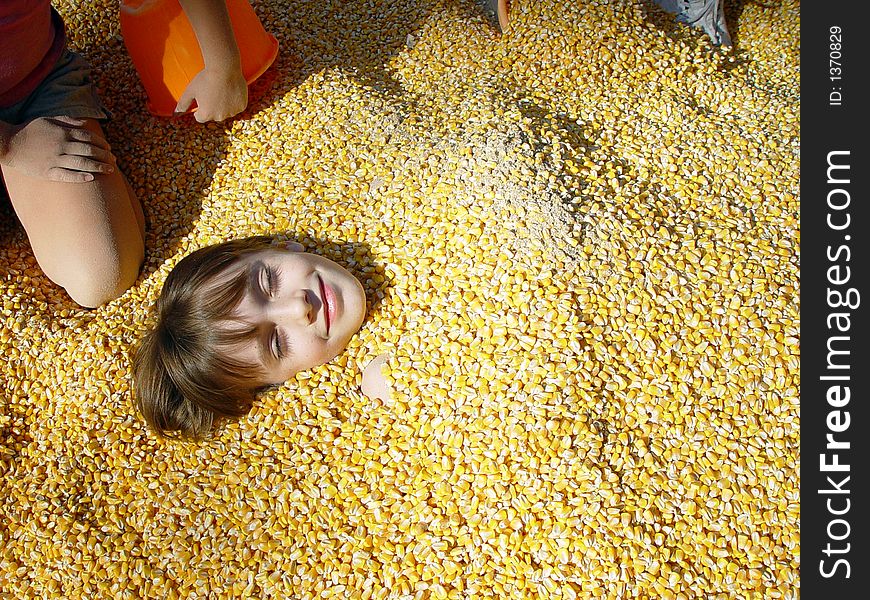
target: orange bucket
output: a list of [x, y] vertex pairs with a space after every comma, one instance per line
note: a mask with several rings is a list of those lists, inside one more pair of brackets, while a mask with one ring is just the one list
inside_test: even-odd
[[[194, 76], [205, 67], [196, 35], [178, 0], [123, 0], [120, 12], [120, 22], [122, 37], [148, 96], [148, 110], [157, 116], [172, 116], [183, 92]], [[277, 55], [278, 43], [275, 37], [265, 31], [258, 17], [247, 0], [227, 0], [228, 12], [240, 53], [242, 72], [249, 85], [267, 70]]]

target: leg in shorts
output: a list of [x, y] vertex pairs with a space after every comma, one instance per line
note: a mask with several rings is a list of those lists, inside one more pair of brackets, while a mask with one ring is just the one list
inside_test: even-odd
[[[106, 174], [96, 174], [91, 181], [79, 183], [53, 181], [32, 176], [13, 167], [2, 165], [0, 171], [13, 207], [26, 232], [38, 263], [49, 278], [65, 289], [72, 299], [82, 306], [96, 307], [120, 295], [136, 281], [144, 256], [144, 219], [141, 206], [123, 174], [118, 169]], [[67, 116], [86, 120], [83, 127], [105, 139], [100, 123], [111, 116], [100, 101], [91, 79], [91, 68], [82, 57], [67, 50], [57, 62], [55, 68], [27, 98], [12, 106], [0, 109], [0, 120], [13, 125], [24, 126], [39, 118]]]

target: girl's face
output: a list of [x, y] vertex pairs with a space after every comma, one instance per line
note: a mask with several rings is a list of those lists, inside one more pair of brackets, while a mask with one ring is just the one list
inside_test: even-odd
[[238, 265], [246, 274], [247, 285], [242, 299], [232, 316], [254, 326], [256, 333], [240, 350], [238, 358], [260, 367], [265, 375], [264, 385], [283, 383], [300, 371], [326, 363], [341, 352], [361, 326], [366, 310], [365, 294], [361, 283], [349, 272], [334, 262], [321, 256], [302, 252], [294, 244], [258, 250], [243, 256]]

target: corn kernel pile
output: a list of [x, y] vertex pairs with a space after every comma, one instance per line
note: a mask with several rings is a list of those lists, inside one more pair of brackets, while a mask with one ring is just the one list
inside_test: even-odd
[[[92, 312], [78, 308], [42, 274], [6, 201], [0, 232], [0, 596], [19, 598], [430, 598], [751, 599], [799, 597], [799, 1], [725, 3], [734, 49], [722, 49], [646, 0], [564, 2], [528, 0], [511, 1], [511, 28], [500, 36], [476, 0], [313, 1], [256, 0], [253, 7], [282, 46], [276, 63], [252, 88], [252, 102], [242, 117], [220, 125], [154, 118], [145, 111], [145, 95], [119, 34], [116, 0], [54, 0], [66, 22], [71, 45], [92, 61], [102, 98], [114, 115], [106, 134], [145, 211], [147, 259], [139, 282], [120, 299]], [[224, 426], [202, 444], [159, 441], [145, 427], [131, 405], [129, 356], [150, 321], [148, 312], [169, 270], [184, 254], [210, 243], [261, 232], [280, 234], [345, 265], [365, 283], [370, 309], [363, 328], [340, 357], [264, 394], [248, 418]], [[394, 393], [388, 401], [368, 401], [359, 390], [361, 367], [383, 351], [391, 356], [385, 371]]]

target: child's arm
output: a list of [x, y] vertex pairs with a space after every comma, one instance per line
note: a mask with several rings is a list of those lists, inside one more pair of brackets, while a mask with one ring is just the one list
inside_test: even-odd
[[195, 101], [197, 106], [195, 117], [198, 122], [220, 121], [236, 115], [246, 108], [248, 99], [248, 87], [242, 71], [239, 51], [230, 20], [225, 0], [179, 0], [196, 34], [205, 65], [203, 70], [195, 76], [183, 93], [176, 108], [176, 112], [186, 112]]
[[78, 183], [92, 181], [97, 173], [110, 173], [114, 170], [115, 160], [105, 139], [85, 127], [85, 120], [63, 116], [37, 118], [23, 125], [13, 125], [0, 120], [0, 165], [11, 167], [31, 177], [47, 180]]

